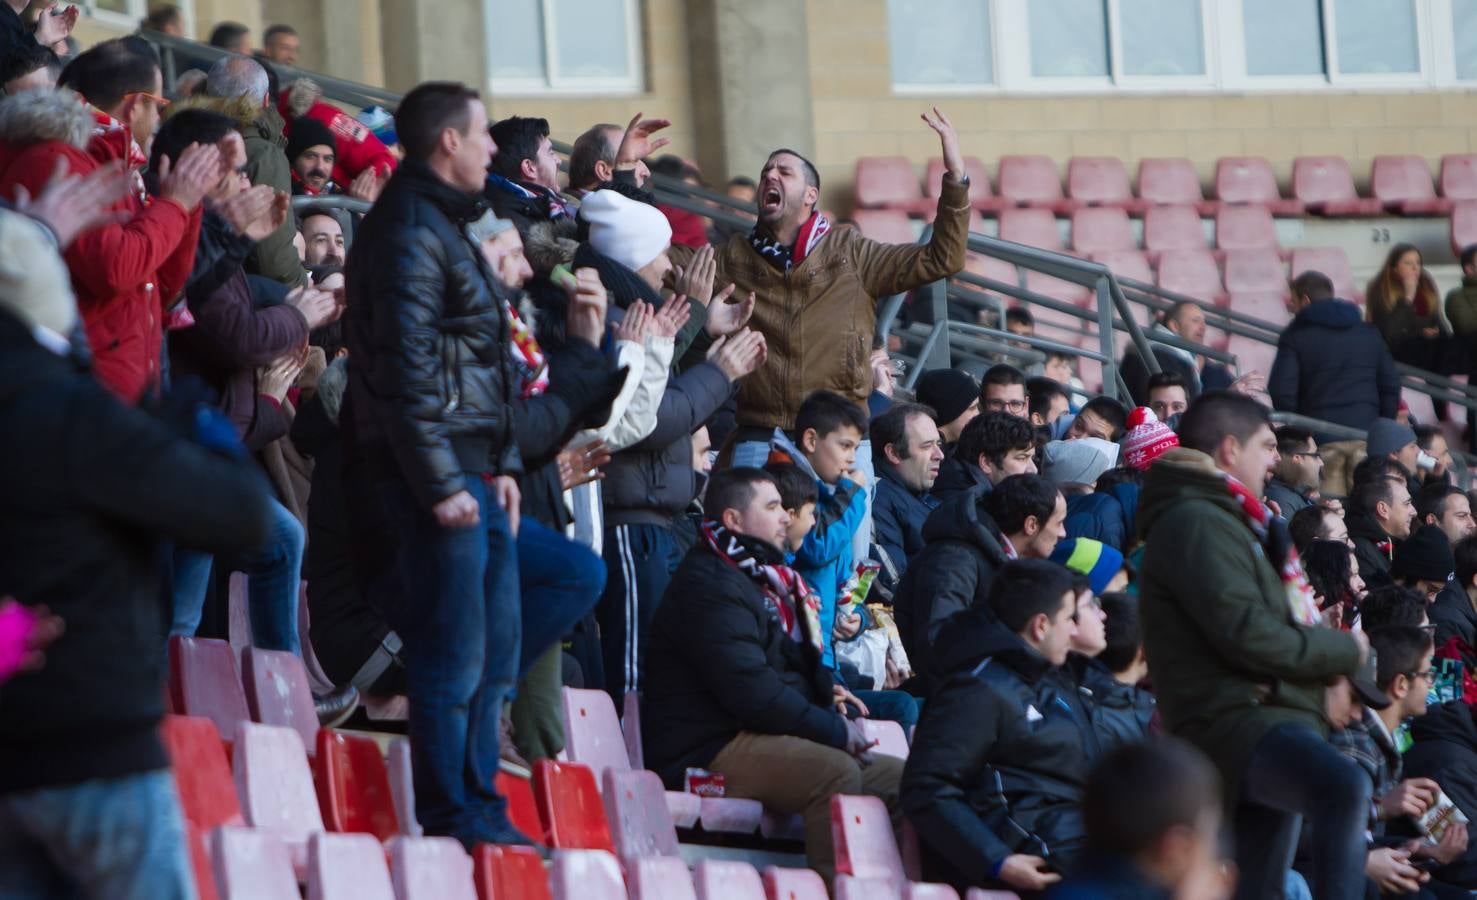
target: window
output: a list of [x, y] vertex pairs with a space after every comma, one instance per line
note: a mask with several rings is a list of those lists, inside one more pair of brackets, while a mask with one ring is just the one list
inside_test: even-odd
[[1243, 0], [1242, 23], [1244, 31], [1246, 74], [1252, 76], [1322, 76], [1325, 71], [1321, 6], [1320, 0]]
[[642, 86], [637, 0], [483, 0], [489, 63], [489, 77], [495, 90], [516, 92], [636, 92]]
[[1452, 0], [1452, 31], [1455, 45], [1454, 50], [1456, 70], [1456, 78], [1460, 80], [1477, 80], [1477, 0]]
[[1101, 77], [1109, 74], [1106, 8], [1102, 0], [1034, 0], [1029, 9], [1031, 75], [1040, 78], [1064, 78]]
[[[155, 0], [72, 0], [84, 13], [108, 24], [126, 27], [132, 30], [147, 16], [150, 7], [154, 5]], [[186, 35], [192, 35], [194, 22], [192, 0], [172, 0], [180, 9], [184, 19]], [[58, 5], [58, 9], [64, 8], [68, 3], [64, 2]]]
[[994, 83], [994, 67], [989, 0], [888, 0], [890, 51], [893, 83], [900, 88], [915, 87], [981, 86]]
[[1182, 0], [1119, 0], [1119, 32], [1121, 36], [1121, 66], [1123, 75], [1165, 77], [1205, 75], [1205, 39], [1199, 3]]
[[1418, 74], [1421, 69], [1415, 10], [1413, 0], [1336, 0], [1333, 4], [1337, 54], [1337, 71], [1342, 74], [1390, 74], [1395, 73]]

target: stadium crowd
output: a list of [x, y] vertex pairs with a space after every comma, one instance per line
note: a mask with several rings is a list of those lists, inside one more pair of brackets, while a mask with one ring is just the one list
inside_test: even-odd
[[[548, 759], [563, 750], [562, 684], [640, 696], [644, 764], [681, 791], [695, 769], [722, 773], [725, 793], [803, 818], [807, 863], [833, 877], [832, 796], [871, 794], [917, 833], [927, 880], [1064, 898], [1470, 896], [1477, 866], [1464, 821], [1477, 813], [1477, 534], [1462, 474], [1437, 423], [1408, 424], [1394, 361], [1465, 373], [1477, 250], [1463, 254], [1469, 285], [1448, 299], [1449, 335], [1415, 250], [1398, 248], [1369, 294], [1372, 325], [1316, 271], [1292, 283], [1294, 317], [1267, 378], [1241, 378], [1169, 342], [1123, 360], [1135, 407], [1075, 386], [1069, 357], [1030, 375], [1004, 362], [984, 372], [929, 370], [906, 396], [876, 332], [878, 300], [953, 276], [965, 263], [969, 183], [954, 126], [936, 107], [921, 116], [938, 139], [945, 169], [929, 241], [883, 245], [820, 212], [817, 167], [798, 151], [776, 148], [757, 174], [725, 185], [758, 210], [751, 230], [724, 228], [654, 198], [651, 171], [699, 181], [693, 166], [662, 155], [664, 118], [594, 124], [576, 139], [564, 176], [544, 118], [489, 119], [478, 92], [451, 81], [419, 84], [392, 114], [348, 115], [305, 78], [279, 86], [273, 65], [296, 63], [296, 32], [274, 25], [253, 55], [245, 27], [220, 25], [210, 42], [234, 53], [168, 87], [149, 43], [125, 37], [57, 58], [75, 16], [44, 4], [0, 3], [0, 424], [0, 511], [0, 788], [0, 896], [192, 897], [174, 782], [159, 738], [169, 637], [218, 633], [230, 573], [245, 573], [253, 644], [316, 658], [335, 687], [316, 700], [325, 724], [406, 699], [418, 823], [464, 843], [525, 844], [493, 782], [502, 759]], [[876, 754], [861, 719], [893, 719], [912, 735], [908, 760]], [[1204, 344], [1204, 311], [1178, 304], [1150, 332]], [[1360, 442], [1273, 423], [1270, 406], [1368, 433]], [[145, 27], [177, 34], [178, 16], [164, 8]], [[1030, 334], [1030, 313], [1013, 309], [1004, 327]], [[311, 632], [299, 633], [300, 583], [305, 582]]]

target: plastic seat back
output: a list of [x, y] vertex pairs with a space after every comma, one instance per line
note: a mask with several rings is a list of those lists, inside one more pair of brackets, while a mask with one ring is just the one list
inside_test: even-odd
[[891, 820], [885, 804], [878, 797], [838, 795], [832, 797], [831, 813], [836, 873], [862, 878], [884, 879], [898, 885], [906, 881], [902, 861], [893, 832]]
[[1126, 169], [1121, 159], [1114, 157], [1074, 157], [1069, 160], [1067, 171], [1067, 195], [1073, 199], [1092, 204], [1110, 206], [1127, 206], [1133, 201]]
[[1217, 161], [1215, 176], [1215, 196], [1224, 203], [1270, 205], [1281, 199], [1273, 170], [1268, 160], [1261, 157], [1223, 157]]
[[170, 692], [173, 709], [177, 714], [206, 717], [213, 721], [223, 740], [230, 744], [236, 740], [238, 724], [251, 718], [238, 671], [235, 656], [227, 642], [213, 639], [174, 636], [169, 639], [170, 679]]
[[818, 873], [809, 869], [799, 869], [770, 866], [765, 869], [762, 876], [767, 900], [829, 900], [828, 894], [824, 881]]
[[[974, 156], [966, 156], [964, 160], [966, 174], [970, 179], [969, 194], [972, 208], [977, 210], [990, 209], [998, 209], [1002, 204], [1001, 199], [994, 195], [987, 167], [983, 161]], [[936, 202], [942, 191], [942, 181], [945, 170], [945, 166], [941, 157], [931, 157], [927, 163], [924, 179], [925, 198]]]
[[683, 860], [675, 857], [651, 857], [627, 860], [626, 867], [631, 900], [697, 900], [692, 876]]
[[1218, 300], [1224, 292], [1219, 271], [1213, 255], [1209, 251], [1203, 250], [1182, 250], [1164, 253], [1160, 259], [1157, 283], [1161, 289], [1208, 301]]
[[1002, 210], [999, 215], [999, 235], [1001, 239], [1049, 250], [1062, 250], [1062, 241], [1055, 217], [1050, 210], [1035, 208]]
[[1237, 358], [1239, 368], [1242, 373], [1258, 371], [1265, 375], [1269, 373], [1276, 354], [1276, 346], [1238, 335], [1231, 335], [1226, 349]]
[[289, 652], [247, 648], [242, 651], [242, 679], [252, 720], [258, 723], [292, 728], [301, 736], [305, 750], [311, 755], [316, 753], [316, 740], [319, 724], [306, 670], [301, 659]]
[[599, 850], [561, 850], [554, 854], [551, 877], [554, 900], [627, 900], [627, 894], [619, 866], [613, 854]]
[[321, 811], [325, 824], [330, 831], [369, 834], [381, 841], [386, 841], [400, 833], [388, 772], [377, 743], [370, 738], [323, 729], [318, 733], [316, 778]]
[[1477, 201], [1463, 201], [1456, 204], [1450, 217], [1450, 229], [1451, 241], [1454, 253], [1459, 255], [1465, 247], [1477, 242]]
[[644, 754], [641, 735], [639, 694], [634, 690], [625, 692], [621, 727], [627, 751], [627, 759], [631, 768], [639, 769], [644, 768]]
[[1182, 205], [1194, 206], [1205, 202], [1202, 186], [1193, 162], [1187, 158], [1147, 158], [1140, 160], [1138, 167], [1138, 197], [1151, 204], [1175, 206]]
[[233, 753], [234, 778], [246, 821], [254, 828], [274, 833], [290, 844], [305, 844], [310, 835], [324, 830], [308, 762], [297, 733], [288, 728], [243, 722]]
[[1294, 196], [1307, 204], [1319, 204], [1359, 200], [1350, 168], [1346, 159], [1339, 156], [1309, 156], [1297, 158], [1294, 162], [1292, 180]]
[[1275, 252], [1267, 249], [1239, 249], [1227, 251], [1225, 263], [1225, 284], [1227, 291], [1234, 295], [1241, 292], [1285, 293], [1287, 289], [1286, 270]]
[[602, 690], [586, 690], [564, 687], [562, 691], [562, 703], [566, 740], [565, 750], [569, 760], [589, 766], [599, 779], [606, 769], [625, 770], [631, 768], [624, 736], [610, 695]]
[[750, 863], [739, 860], [726, 860], [704, 859], [695, 866], [693, 874], [698, 900], [765, 900], [765, 891], [759, 873]]
[[190, 716], [166, 715], [161, 727], [161, 737], [171, 761], [184, 818], [190, 825], [207, 832], [221, 825], [240, 825], [244, 824], [229, 761], [215, 724], [209, 718]]
[[474, 880], [479, 900], [552, 900], [549, 879], [540, 854], [534, 849], [528, 847], [480, 844], [474, 850]]
[[545, 827], [534, 792], [531, 779], [519, 777], [511, 773], [500, 771], [495, 779], [496, 790], [506, 799], [508, 818], [514, 826], [532, 840], [542, 843], [546, 843]]
[[1064, 199], [1061, 180], [1056, 164], [1050, 157], [1042, 155], [1007, 155], [1000, 158], [999, 165], [998, 191], [1001, 196], [1023, 205], [1051, 205]]
[[476, 900], [471, 858], [459, 842], [449, 837], [430, 837], [412, 838], [403, 836], [392, 839], [388, 845], [393, 883], [397, 900]]
[[1139, 250], [1119, 250], [1106, 252], [1094, 253], [1089, 258], [1106, 266], [1120, 279], [1130, 279], [1152, 284], [1154, 280], [1153, 271], [1144, 252]]
[[1071, 222], [1071, 238], [1074, 251], [1079, 255], [1087, 255], [1102, 252], [1132, 250], [1136, 249], [1136, 244], [1127, 213], [1124, 209], [1116, 207], [1090, 207], [1074, 211]]
[[385, 850], [379, 840], [368, 834], [325, 834], [314, 835], [309, 842], [308, 865], [308, 900], [395, 900], [394, 890], [386, 861]]
[[212, 856], [216, 884], [222, 900], [301, 900], [288, 849], [275, 835], [251, 828], [222, 826], [212, 834]]
[[1226, 206], [1221, 208], [1216, 217], [1216, 246], [1223, 250], [1271, 247], [1277, 247], [1277, 236], [1271, 212], [1263, 206]]
[[909, 756], [909, 743], [901, 725], [894, 721], [864, 719], [860, 720], [864, 734], [870, 739], [878, 742], [877, 746], [873, 748], [873, 752], [905, 759]]
[[884, 243], [905, 244], [914, 243], [917, 238], [905, 212], [895, 209], [858, 209], [852, 214], [852, 219], [859, 231], [867, 238]]
[[1297, 247], [1292, 250], [1290, 273], [1293, 279], [1310, 270], [1322, 273], [1333, 282], [1335, 291], [1338, 297], [1355, 302], [1357, 292], [1347, 255], [1342, 248], [1333, 247], [1325, 248]]
[[835, 900], [901, 900], [902, 894], [900, 883], [884, 878], [866, 878], [847, 875], [838, 875], [836, 879], [835, 892]]
[[1371, 172], [1371, 189], [1374, 196], [1388, 205], [1414, 201], [1433, 200], [1436, 196], [1427, 162], [1422, 157], [1414, 155], [1378, 155], [1373, 162]]
[[588, 767], [577, 763], [564, 763], [546, 759], [534, 763], [533, 788], [541, 819], [547, 835], [549, 846], [562, 849], [592, 849], [613, 852], [614, 848], [601, 799], [592, 770]]
[[621, 771], [607, 768], [602, 778], [604, 804], [615, 850], [621, 859], [654, 856], [678, 856], [680, 852], [676, 830], [667, 807], [666, 792], [659, 777], [653, 772], [638, 770]]
[[1477, 200], [1477, 154], [1451, 154], [1442, 157], [1439, 180], [1440, 195], [1453, 200]]
[[390, 743], [386, 764], [392, 798], [401, 835], [420, 836], [422, 831], [415, 814], [415, 799], [409, 739], [397, 738]]
[[902, 896], [904, 900], [959, 900], [959, 895], [954, 888], [946, 884], [924, 883], [910, 883], [903, 886]]
[[1176, 250], [1203, 249], [1207, 246], [1201, 217], [1193, 206], [1154, 206], [1145, 211], [1144, 226], [1144, 248], [1150, 251], [1157, 252]]
[[923, 198], [918, 179], [910, 161], [905, 156], [885, 156], [881, 157], [862, 157], [857, 160], [855, 170], [855, 204], [861, 208], [902, 208], [914, 206]]

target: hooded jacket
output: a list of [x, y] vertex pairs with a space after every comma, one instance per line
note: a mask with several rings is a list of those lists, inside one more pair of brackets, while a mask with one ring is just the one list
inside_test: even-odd
[[[1354, 545], [1354, 552], [1361, 578], [1372, 587], [1390, 583], [1390, 572], [1393, 562], [1393, 539], [1367, 514], [1352, 510], [1346, 517], [1347, 530]], [[1388, 546], [1389, 550], [1380, 549], [1382, 544]]]
[[1111, 546], [1125, 554], [1131, 550], [1136, 539], [1133, 527], [1133, 517], [1139, 497], [1139, 487], [1133, 484], [1118, 484], [1110, 491], [1098, 491], [1066, 497], [1067, 513], [1064, 525], [1067, 538], [1090, 538]]
[[960, 890], [992, 883], [1005, 856], [1018, 853], [1040, 855], [1056, 872], [1070, 869], [1086, 838], [1080, 808], [1090, 761], [1075, 704], [1081, 702], [1054, 677], [1049, 661], [997, 621], [985, 621], [983, 608], [965, 615], [982, 621], [978, 649], [984, 660], [971, 667], [953, 670], [925, 704], [900, 786], [900, 802], [920, 838], [925, 880], [948, 882]]
[[957, 458], [957, 444], [940, 464], [939, 472], [931, 491], [932, 496], [942, 503], [957, 494], [982, 486], [987, 493], [993, 486], [979, 465]]
[[1447, 583], [1427, 608], [1429, 620], [1435, 631], [1435, 645], [1438, 649], [1455, 636], [1470, 647], [1477, 649], [1477, 612], [1467, 594], [1455, 579]]
[[995, 575], [1007, 560], [996, 524], [980, 506], [988, 491], [978, 488], [951, 498], [930, 514], [923, 527], [924, 548], [914, 558], [894, 598], [894, 615], [905, 649], [917, 672], [927, 679], [945, 674], [935, 660], [935, 646], [946, 619], [969, 608], [984, 604]]
[[1456, 335], [1470, 342], [1477, 340], [1477, 278], [1463, 274], [1461, 286], [1448, 293], [1445, 300], [1446, 315]]
[[1148, 741], [1150, 734], [1150, 724], [1156, 708], [1154, 695], [1136, 686], [1119, 682], [1104, 664], [1097, 660], [1073, 653], [1059, 672], [1078, 692], [1082, 711], [1092, 731], [1090, 746], [1094, 759], [1121, 746]]
[[875, 466], [878, 476], [872, 508], [875, 544], [880, 556], [886, 554], [878, 577], [885, 589], [894, 590], [907, 569], [909, 560], [924, 547], [923, 526], [930, 513], [939, 506], [940, 501], [929, 492], [916, 493], [903, 483], [893, 466], [880, 459]]
[[1399, 404], [1400, 380], [1391, 352], [1377, 329], [1363, 322], [1357, 305], [1340, 300], [1325, 300], [1312, 303], [1300, 311], [1279, 338], [1276, 356], [1268, 380], [1268, 391], [1275, 408], [1365, 431], [1377, 417], [1394, 418]]
[[[1471, 707], [1461, 700], [1429, 705], [1426, 714], [1410, 720], [1410, 733], [1414, 743], [1401, 757], [1404, 778], [1429, 778], [1435, 780], [1456, 806], [1473, 821], [1477, 821], [1477, 726], [1474, 722]], [[1469, 846], [1468, 850], [1450, 864], [1436, 871], [1433, 876], [1443, 883], [1455, 885], [1477, 884], [1477, 846]]]
[[1145, 650], [1154, 677], [1158, 705], [1168, 730], [1198, 746], [1219, 767], [1230, 800], [1239, 797], [1240, 781], [1258, 742], [1272, 727], [1293, 723], [1326, 738], [1329, 726], [1324, 709], [1324, 685], [1332, 676], [1353, 674], [1359, 664], [1358, 647], [1351, 636], [1328, 628], [1295, 625], [1286, 589], [1209, 456], [1189, 448], [1175, 448], [1162, 455], [1148, 473], [1139, 511], [1139, 528], [1147, 544], [1140, 569], [1139, 591]]

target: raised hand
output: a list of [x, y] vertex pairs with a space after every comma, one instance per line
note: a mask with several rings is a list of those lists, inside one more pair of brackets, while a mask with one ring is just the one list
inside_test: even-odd
[[260, 393], [274, 398], [279, 404], [285, 401], [287, 393], [296, 382], [307, 362], [306, 346], [289, 352], [273, 361], [270, 365], [260, 370]]
[[247, 235], [251, 225], [271, 210], [275, 196], [275, 190], [269, 185], [257, 185], [213, 204], [212, 209], [226, 220], [227, 224], [238, 234]]
[[735, 334], [719, 338], [710, 349], [708, 358], [724, 372], [731, 382], [739, 379], [757, 370], [767, 358], [767, 350], [764, 337], [761, 333], [749, 329], [745, 329]]
[[642, 119], [642, 113], [638, 112], [630, 121], [627, 126], [616, 155], [616, 170], [634, 167], [637, 162], [649, 156], [670, 143], [667, 138], [651, 139], [652, 134], [667, 127], [671, 124], [670, 120], [660, 118]]
[[717, 268], [714, 248], [710, 245], [705, 245], [697, 250], [687, 267], [677, 267], [676, 272], [675, 291], [679, 294], [683, 294], [707, 307], [712, 297]]
[[122, 161], [104, 165], [85, 176], [68, 175], [66, 159], [59, 157], [53, 174], [37, 197], [33, 199], [23, 185], [16, 185], [14, 205], [16, 210], [44, 223], [53, 231], [61, 248], [65, 249], [82, 232], [103, 225], [125, 221], [132, 215], [126, 210], [113, 211], [109, 208], [125, 196], [131, 185], [131, 175]]
[[605, 474], [600, 470], [609, 463], [612, 457], [610, 449], [603, 440], [596, 440], [582, 447], [564, 451], [557, 456], [561, 486], [565, 491], [579, 485], [603, 479]]
[[221, 179], [223, 163], [219, 147], [215, 145], [201, 145], [192, 143], [181, 153], [177, 164], [165, 156], [161, 157], [159, 167], [161, 195], [192, 211]]
[[932, 117], [926, 112], [921, 115], [922, 120], [939, 135], [943, 159], [948, 173], [957, 179], [962, 179], [966, 173], [962, 156], [959, 147], [957, 133], [948, 118], [935, 105], [932, 109]]
[[729, 301], [735, 290], [735, 284], [729, 284], [708, 306], [708, 318], [704, 328], [711, 337], [720, 337], [734, 333], [745, 325], [751, 317], [756, 301], [755, 293], [751, 291], [743, 301]]
[[387, 182], [389, 177], [388, 172], [382, 177], [377, 167], [371, 167], [362, 171], [353, 181], [350, 185], [347, 192], [349, 196], [372, 203], [376, 201]]
[[643, 301], [636, 300], [626, 309], [623, 319], [615, 328], [615, 335], [617, 340], [634, 342], [642, 346], [648, 334], [652, 333], [654, 326], [654, 313], [651, 306]]
[[685, 296], [680, 294], [675, 294], [665, 302], [657, 312], [653, 321], [652, 330], [652, 335], [667, 337], [674, 337], [687, 323], [691, 317], [691, 309]]
[[569, 292], [569, 305], [567, 313], [568, 330], [571, 336], [582, 338], [593, 346], [598, 347], [604, 334], [606, 315], [607, 293], [597, 271], [586, 266], [575, 271], [575, 285]]
[[286, 298], [286, 303], [299, 311], [307, 322], [308, 328], [312, 330], [335, 321], [341, 314], [343, 310], [333, 293], [310, 286], [302, 286], [289, 293]]
[[57, 11], [57, 0], [48, 0], [40, 5], [40, 15], [36, 22], [35, 36], [38, 43], [49, 48], [52, 45], [70, 36], [80, 16], [80, 10], [76, 5], [69, 6], [63, 11]]

